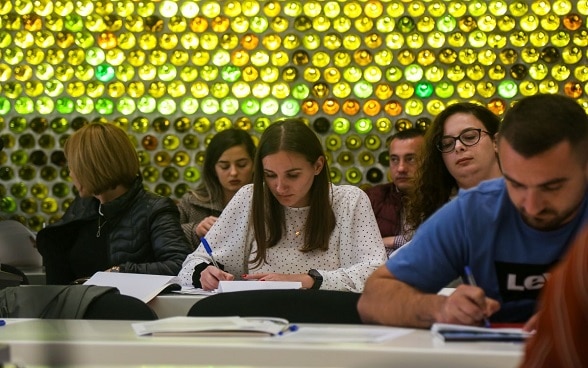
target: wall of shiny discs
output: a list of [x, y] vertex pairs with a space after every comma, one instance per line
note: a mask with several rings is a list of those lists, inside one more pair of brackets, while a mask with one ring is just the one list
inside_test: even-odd
[[59, 218], [75, 196], [61, 148], [71, 133], [90, 121], [114, 121], [127, 131], [139, 151], [146, 186], [161, 194], [177, 198], [199, 181], [204, 149], [212, 134], [232, 126], [244, 129], [258, 137], [273, 119], [303, 116], [322, 139], [327, 150], [333, 183], [367, 186], [387, 181], [386, 137], [411, 125], [425, 129], [436, 114], [453, 101], [478, 101], [501, 116], [509, 105], [521, 97], [541, 93], [560, 93], [572, 96], [587, 108], [588, 56], [588, 0], [499, 0], [237, 1], [110, 1], [22, 0], [0, 2], [0, 136], [6, 147], [0, 154], [0, 218], [15, 218], [35, 230]]

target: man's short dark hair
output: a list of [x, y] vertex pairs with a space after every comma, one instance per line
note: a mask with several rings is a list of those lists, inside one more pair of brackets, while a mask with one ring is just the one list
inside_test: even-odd
[[399, 131], [393, 135], [388, 138], [387, 143], [388, 147], [392, 141], [396, 139], [401, 140], [405, 140], [414, 138], [419, 137], [424, 137], [425, 131], [421, 129], [417, 128], [408, 128], [410, 129], [406, 129]]
[[575, 100], [565, 96], [550, 94], [540, 94], [524, 98], [515, 103], [513, 107], [506, 112], [499, 130], [499, 138], [507, 140], [514, 150], [523, 156], [528, 158], [544, 152], [564, 141], [568, 141], [574, 151], [578, 152], [583, 159], [588, 159], [588, 117], [585, 111]]

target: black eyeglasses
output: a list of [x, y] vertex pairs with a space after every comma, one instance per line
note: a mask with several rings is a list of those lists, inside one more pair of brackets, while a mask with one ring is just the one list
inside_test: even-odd
[[444, 136], [435, 144], [438, 150], [443, 153], [448, 153], [454, 151], [457, 140], [458, 140], [465, 146], [471, 146], [475, 145], [480, 141], [482, 132], [490, 135], [489, 132], [479, 129], [470, 128], [465, 130], [458, 136]]

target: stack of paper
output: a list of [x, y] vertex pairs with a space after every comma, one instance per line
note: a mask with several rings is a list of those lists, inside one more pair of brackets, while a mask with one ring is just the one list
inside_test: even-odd
[[233, 280], [235, 281], [220, 281], [219, 284], [218, 289], [209, 291], [198, 288], [188, 287], [183, 286], [181, 290], [175, 292], [183, 294], [202, 295], [210, 295], [218, 293], [252, 290], [267, 290], [290, 289], [298, 289], [302, 288], [301, 282], [274, 281]]
[[234, 281], [220, 281], [217, 291], [220, 292], [229, 292], [249, 290], [264, 290], [291, 289], [300, 289], [302, 286], [301, 282], [275, 281], [258, 281], [236, 280]]

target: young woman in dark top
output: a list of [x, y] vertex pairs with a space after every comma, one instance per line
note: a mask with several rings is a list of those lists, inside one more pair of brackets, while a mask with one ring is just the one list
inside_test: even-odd
[[37, 246], [44, 259], [47, 284], [69, 284], [77, 279], [90, 277], [97, 271], [174, 275], [178, 273], [185, 258], [190, 252], [190, 248], [181, 228], [177, 206], [171, 199], [159, 196], [144, 189], [140, 172], [138, 156], [126, 132], [112, 124], [92, 123], [76, 131], [66, 142], [64, 150], [73, 183], [79, 195], [75, 199], [60, 220], [40, 231], [37, 236]]

